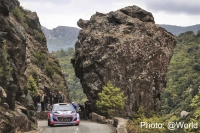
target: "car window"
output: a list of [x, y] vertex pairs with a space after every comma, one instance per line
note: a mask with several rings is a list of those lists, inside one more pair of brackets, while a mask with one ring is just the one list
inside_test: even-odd
[[54, 105], [52, 111], [75, 111], [74, 107], [71, 105]]

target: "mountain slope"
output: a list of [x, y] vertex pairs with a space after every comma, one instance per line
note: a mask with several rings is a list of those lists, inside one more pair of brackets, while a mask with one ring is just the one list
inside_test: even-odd
[[44, 27], [42, 27], [43, 33], [44, 33], [47, 40], [47, 44], [49, 52], [56, 51], [62, 49], [67, 50], [68, 47], [74, 47], [75, 43], [77, 40], [78, 34], [80, 30], [80, 29], [73, 27], [59, 26], [55, 28], [54, 28], [51, 30], [48, 29]]
[[168, 31], [175, 35], [180, 35], [178, 34], [183, 33], [187, 31], [192, 31], [196, 34], [199, 29], [200, 31], [200, 24], [189, 26], [184, 27], [178, 26], [168, 25], [160, 24], [156, 24], [161, 27], [162, 27]]

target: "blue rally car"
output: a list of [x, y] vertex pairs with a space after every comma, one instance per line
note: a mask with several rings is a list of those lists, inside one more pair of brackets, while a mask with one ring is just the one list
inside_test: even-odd
[[47, 115], [48, 117], [48, 126], [52, 126], [51, 127], [55, 125], [77, 125], [77, 127], [80, 123], [80, 119], [79, 115], [74, 108], [72, 104], [66, 103], [59, 103], [57, 104], [53, 104], [52, 108], [50, 112], [49, 111]]

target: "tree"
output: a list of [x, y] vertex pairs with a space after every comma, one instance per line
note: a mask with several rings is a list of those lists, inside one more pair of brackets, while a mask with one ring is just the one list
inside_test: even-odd
[[59, 57], [61, 58], [67, 55], [65, 51], [62, 49], [59, 51]]
[[69, 47], [66, 52], [66, 53], [68, 56], [72, 56], [73, 55], [75, 51], [74, 52], [74, 48], [70, 47]]
[[28, 91], [31, 95], [32, 96], [34, 97], [34, 95], [35, 97], [38, 92], [38, 87], [35, 80], [34, 79], [32, 75], [30, 75], [28, 79], [27, 86]]
[[114, 87], [111, 82], [110, 80], [105, 87], [104, 85], [103, 88], [102, 92], [98, 94], [99, 98], [96, 103], [97, 107], [100, 110], [100, 114], [101, 113], [107, 117], [111, 117], [118, 115], [119, 115], [119, 114], [122, 110], [124, 108], [126, 97], [124, 96], [124, 92], [121, 92], [120, 88]]

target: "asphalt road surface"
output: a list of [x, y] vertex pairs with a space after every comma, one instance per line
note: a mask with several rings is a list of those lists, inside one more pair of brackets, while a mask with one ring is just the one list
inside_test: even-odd
[[81, 121], [79, 126], [71, 126], [67, 125], [63, 126], [64, 125], [60, 126], [48, 127], [47, 122], [48, 121], [38, 121], [38, 127], [43, 128], [43, 130], [39, 133], [114, 133], [115, 129], [111, 124], [102, 124], [94, 122], [87, 120], [88, 121], [84, 120], [86, 121]]

